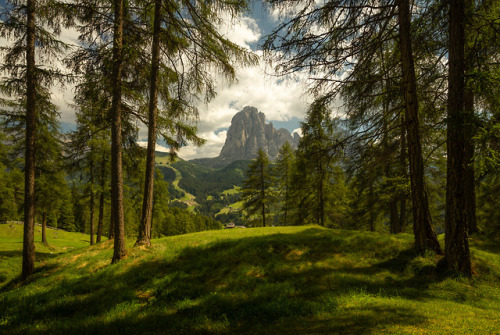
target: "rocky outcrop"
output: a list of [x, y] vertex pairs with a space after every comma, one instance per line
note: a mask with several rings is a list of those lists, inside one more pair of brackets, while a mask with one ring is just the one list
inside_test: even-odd
[[264, 113], [260, 112], [254, 107], [247, 106], [233, 117], [229, 131], [228, 129], [226, 140], [218, 158], [218, 160], [227, 164], [237, 160], [249, 160], [255, 158], [260, 147], [266, 152], [272, 161], [276, 158], [281, 147], [287, 140], [296, 149], [300, 138], [298, 134], [291, 135], [289, 131], [283, 128], [277, 130], [273, 127], [272, 123], [266, 124]]

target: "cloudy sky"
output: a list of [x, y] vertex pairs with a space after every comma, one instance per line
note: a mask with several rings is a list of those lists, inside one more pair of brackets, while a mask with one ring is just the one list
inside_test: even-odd
[[[276, 128], [286, 128], [292, 131], [299, 127], [304, 115], [308, 101], [303, 92], [304, 87], [295, 81], [289, 81], [278, 78], [272, 76], [272, 69], [262, 61], [259, 65], [253, 67], [239, 68], [236, 72], [237, 82], [231, 84], [221, 81], [217, 88], [217, 97], [207, 104], [202, 103], [198, 106], [200, 117], [198, 124], [199, 135], [207, 140], [206, 144], [199, 148], [190, 145], [181, 149], [179, 156], [185, 159], [208, 157], [214, 157], [218, 155], [225, 141], [227, 129], [230, 125], [232, 117], [246, 106], [253, 106], [266, 115], [266, 120], [273, 123]], [[269, 33], [277, 21], [277, 16], [269, 13], [260, 4], [255, 3], [251, 12], [222, 28], [221, 32], [234, 42], [251, 50], [261, 56], [260, 45], [264, 36]], [[75, 119], [74, 111], [71, 107], [73, 92], [71, 86], [64, 89], [57, 87], [53, 93], [54, 102], [59, 106], [61, 113], [61, 120], [64, 130], [74, 129]], [[62, 33], [61, 40], [77, 45], [77, 32], [67, 30]], [[147, 135], [145, 126], [140, 132], [139, 142], [145, 142]], [[4, 4], [4, 0], [0, 0], [0, 7]], [[0, 39], [0, 45], [7, 42]]]
[[[218, 156], [226, 138], [227, 129], [230, 125], [232, 117], [246, 106], [253, 106], [266, 115], [266, 120], [273, 123], [276, 128], [286, 128], [291, 131], [300, 127], [300, 122], [303, 118], [308, 100], [303, 93], [304, 86], [299, 83], [272, 76], [272, 69], [262, 61], [258, 66], [237, 69], [237, 82], [230, 85], [223, 83], [219, 84], [217, 97], [208, 104], [199, 106], [200, 118], [198, 126], [200, 136], [206, 139], [207, 143], [201, 147], [188, 146], [180, 150], [179, 156], [186, 159]], [[231, 25], [222, 30], [227, 37], [238, 44], [247, 48], [262, 56], [262, 52], [258, 49], [263, 37], [268, 34], [277, 22], [277, 17], [268, 13], [260, 4], [255, 4], [250, 12]]]

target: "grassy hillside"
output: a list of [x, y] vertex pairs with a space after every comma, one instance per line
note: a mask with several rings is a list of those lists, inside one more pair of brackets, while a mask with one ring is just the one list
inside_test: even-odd
[[[0, 224], [0, 288], [21, 273], [23, 224]], [[82, 233], [73, 233], [55, 229], [47, 228], [46, 235], [48, 244], [41, 243], [41, 226], [35, 226], [35, 242], [37, 267], [61, 253], [88, 246], [90, 243], [90, 236]]]
[[412, 235], [392, 236], [366, 232], [332, 230], [310, 227], [285, 227], [212, 231], [154, 240], [151, 248], [132, 248], [133, 240], [129, 241], [129, 257], [115, 265], [110, 265], [112, 246], [110, 242], [72, 251], [48, 260], [29, 284], [0, 293], [0, 330], [10, 334], [157, 334], [203, 334], [207, 333], [236, 334], [374, 334], [386, 333], [409, 334], [498, 334], [500, 314], [500, 251], [498, 246], [479, 240], [472, 240], [472, 253], [477, 274], [472, 280], [445, 277], [439, 268], [439, 257], [433, 255], [417, 256], [411, 249]]

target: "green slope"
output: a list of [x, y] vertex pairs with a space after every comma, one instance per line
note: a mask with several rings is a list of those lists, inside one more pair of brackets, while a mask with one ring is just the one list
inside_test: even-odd
[[[0, 288], [8, 282], [20, 274], [21, 270], [22, 252], [22, 244], [23, 224], [0, 224]], [[90, 235], [80, 233], [66, 232], [66, 231], [47, 228], [46, 235], [48, 244], [41, 243], [41, 226], [35, 226], [35, 234], [36, 266], [44, 265], [46, 261], [55, 257], [59, 254], [88, 246], [90, 243]]]
[[472, 253], [477, 274], [473, 280], [444, 277], [437, 265], [440, 257], [432, 255], [418, 256], [411, 250], [412, 235], [392, 236], [366, 232], [331, 230], [313, 226], [212, 231], [154, 240], [151, 248], [132, 248], [133, 240], [128, 241], [129, 257], [115, 265], [110, 265], [112, 246], [110, 242], [70, 252], [47, 261], [29, 284], [0, 293], [0, 330], [9, 334], [207, 334], [375, 334], [386, 333], [409, 334], [494, 334], [499, 332], [500, 306], [500, 259], [498, 247], [480, 240], [472, 240]]

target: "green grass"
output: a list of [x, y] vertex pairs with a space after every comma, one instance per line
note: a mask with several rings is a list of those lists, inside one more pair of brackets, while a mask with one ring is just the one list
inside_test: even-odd
[[232, 204], [221, 209], [216, 215], [222, 214], [226, 214], [232, 211], [239, 211], [243, 206], [243, 201], [239, 201], [237, 202]]
[[[23, 225], [15, 224], [0, 224], [0, 288], [20, 274], [21, 270], [22, 252], [23, 247], [22, 243]], [[48, 228], [46, 232], [47, 244], [41, 243], [41, 226], [35, 226], [35, 245], [37, 265], [43, 265], [50, 259], [56, 257], [58, 254], [68, 252], [72, 250], [88, 246], [90, 243], [90, 235], [79, 233], [74, 233]]]
[[476, 276], [472, 279], [446, 277], [439, 266], [440, 257], [431, 254], [417, 255], [411, 250], [412, 235], [393, 236], [375, 233], [325, 229], [314, 226], [222, 230], [205, 232], [153, 240], [153, 246], [148, 248], [132, 248], [133, 240], [128, 240], [129, 256], [115, 265], [110, 265], [112, 246], [110, 241], [91, 247], [75, 250], [47, 260], [37, 271], [30, 283], [23, 285], [10, 284], [0, 295], [0, 331], [10, 334], [208, 334], [376, 334], [385, 333], [410, 334], [499, 334], [500, 304], [500, 258], [498, 245], [479, 239], [471, 241]]
[[226, 190], [221, 193], [225, 196], [230, 195], [231, 195], [235, 194], [240, 193], [241, 187], [237, 186], [234, 186], [232, 189]]

